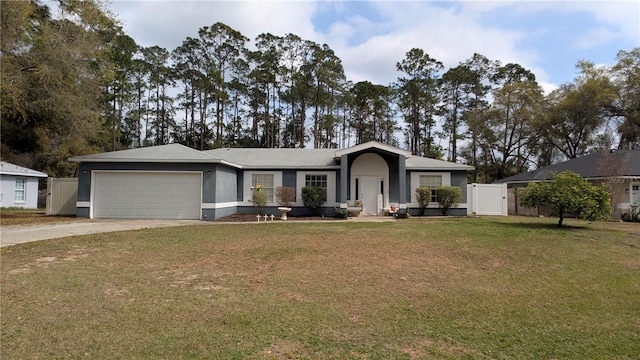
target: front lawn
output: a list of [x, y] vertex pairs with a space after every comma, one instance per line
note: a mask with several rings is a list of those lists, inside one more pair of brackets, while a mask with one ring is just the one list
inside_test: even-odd
[[411, 219], [385, 223], [339, 222], [220, 224], [132, 231], [50, 240], [1, 249], [1, 359], [48, 358], [90, 358], [315, 359], [371, 358], [376, 359], [631, 359], [640, 356], [640, 224], [568, 222], [569, 228], [556, 229], [556, 219], [508, 218]]
[[75, 215], [47, 215], [45, 209], [4, 208], [0, 208], [0, 225], [4, 226], [25, 225], [47, 224], [51, 224], [78, 220]]

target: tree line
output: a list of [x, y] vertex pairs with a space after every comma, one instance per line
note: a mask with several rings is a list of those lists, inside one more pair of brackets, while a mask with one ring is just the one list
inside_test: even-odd
[[449, 69], [419, 48], [411, 48], [395, 65], [399, 75], [392, 84], [375, 84], [369, 81], [353, 82], [346, 78], [341, 60], [329, 46], [300, 38], [294, 34], [279, 36], [263, 32], [252, 41], [238, 31], [220, 22], [200, 28], [195, 37], [187, 37], [178, 48], [142, 47], [124, 32], [113, 15], [96, 1], [60, 0], [58, 14], [52, 15], [50, 8], [35, 0], [30, 2], [1, 2], [2, 156], [5, 160], [42, 170], [56, 176], [70, 176], [75, 168], [65, 160], [74, 155], [179, 142], [199, 150], [222, 147], [317, 148], [345, 147], [372, 140], [411, 150], [413, 154], [470, 164], [477, 168], [470, 181], [487, 182], [605, 148], [640, 148], [640, 47], [618, 53], [616, 65], [601, 68], [586, 60], [577, 62], [577, 78], [545, 95], [532, 72], [520, 65], [492, 60], [478, 54]]

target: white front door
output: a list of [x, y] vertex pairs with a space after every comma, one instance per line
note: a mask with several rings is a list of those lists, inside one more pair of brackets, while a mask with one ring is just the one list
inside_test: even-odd
[[632, 190], [631, 194], [630, 203], [633, 204], [640, 204], [640, 183], [632, 183], [631, 186], [631, 190]]
[[[388, 186], [389, 168], [386, 162], [380, 155], [371, 153], [365, 153], [356, 158], [351, 167], [351, 190], [350, 199], [357, 199], [362, 201], [363, 208], [362, 213], [365, 215], [377, 215], [388, 202]], [[378, 200], [380, 194], [380, 202]]]
[[378, 215], [377, 202], [379, 191], [379, 178], [376, 176], [361, 176], [360, 179], [360, 199], [362, 200], [363, 214], [368, 215]]

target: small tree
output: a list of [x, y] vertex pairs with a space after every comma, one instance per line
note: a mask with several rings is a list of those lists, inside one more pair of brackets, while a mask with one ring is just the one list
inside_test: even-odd
[[256, 189], [254, 191], [252, 197], [253, 203], [256, 208], [257, 208], [258, 212], [258, 214], [262, 214], [264, 213], [267, 201], [267, 196], [266, 192], [262, 191], [262, 189], [261, 185], [258, 185]]
[[529, 184], [521, 198], [522, 205], [526, 207], [534, 207], [542, 205], [547, 205], [556, 212], [559, 218], [558, 227], [562, 227], [564, 217], [568, 214], [572, 214], [580, 218], [591, 221], [608, 219], [611, 213], [610, 200], [610, 194], [605, 185], [601, 186], [594, 186], [574, 172], [567, 171], [558, 174], [554, 174], [554, 180]]
[[326, 201], [326, 189], [318, 187], [310, 186], [306, 186], [302, 188], [301, 194], [303, 203], [307, 208], [312, 209], [315, 213], [319, 213], [319, 209], [322, 204]]
[[460, 187], [450, 186], [443, 186], [438, 188], [438, 202], [440, 206], [443, 216], [447, 216], [450, 208], [457, 206], [461, 202], [462, 198], [462, 191]]
[[431, 200], [431, 192], [430, 188], [425, 186], [426, 187], [420, 187], [416, 188], [416, 194], [417, 200], [421, 215], [424, 215], [426, 209], [428, 205]]
[[286, 207], [290, 207], [292, 202], [295, 200], [295, 188], [281, 186], [276, 188], [276, 193], [275, 193], [277, 201], [279, 206]]

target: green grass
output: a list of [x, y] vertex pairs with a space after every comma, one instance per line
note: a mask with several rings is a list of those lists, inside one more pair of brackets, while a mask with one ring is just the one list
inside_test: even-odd
[[555, 229], [555, 219], [506, 218], [426, 219], [416, 218], [389, 223], [327, 222], [211, 225], [122, 232], [35, 242], [2, 249], [2, 330], [1, 358], [99, 358], [338, 359], [634, 359], [640, 356], [640, 226], [617, 223], [590, 223], [568, 220], [569, 228]]

